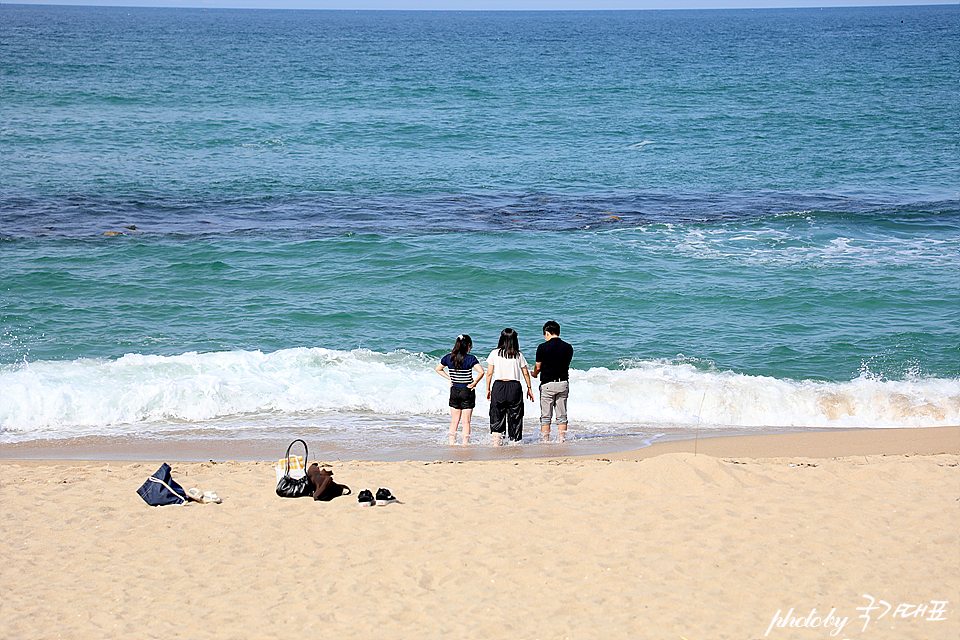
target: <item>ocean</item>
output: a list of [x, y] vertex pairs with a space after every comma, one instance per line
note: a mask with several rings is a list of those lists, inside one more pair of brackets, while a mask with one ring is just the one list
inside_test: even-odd
[[[589, 454], [643, 446], [658, 439], [825, 429], [960, 425], [960, 11], [955, 5], [829, 9], [593, 12], [384, 12], [101, 8], [2, 4], [0, 25], [0, 457], [85, 455], [146, 456], [159, 445], [183, 459], [280, 457], [290, 439], [302, 436], [321, 459], [400, 459]], [[474, 446], [449, 448], [446, 381], [432, 371], [460, 333], [468, 333], [482, 362], [506, 326], [516, 329], [531, 361], [546, 320], [556, 320], [575, 351], [571, 374], [570, 437], [564, 445], [537, 445], [538, 409], [527, 402], [524, 443], [491, 449], [483, 393], [473, 418]]]

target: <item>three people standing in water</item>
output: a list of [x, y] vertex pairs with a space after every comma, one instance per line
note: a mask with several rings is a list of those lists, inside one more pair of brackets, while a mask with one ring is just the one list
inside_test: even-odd
[[[493, 445], [501, 445], [504, 433], [510, 441], [521, 441], [524, 412], [522, 382], [526, 387], [526, 396], [530, 401], [534, 401], [530, 371], [526, 360], [519, 347], [518, 334], [513, 328], [506, 328], [501, 333], [498, 346], [489, 354], [486, 373], [475, 356], [468, 354], [473, 343], [468, 335], [459, 335], [452, 352], [444, 356], [435, 371], [451, 381], [450, 401], [451, 419], [449, 442], [455, 445], [458, 423], [463, 423], [463, 444], [469, 444], [471, 414], [475, 406], [475, 386], [486, 376], [487, 397], [490, 402], [490, 426]], [[560, 443], [565, 440], [567, 425], [566, 402], [569, 391], [569, 367], [573, 354], [573, 347], [559, 339], [560, 328], [558, 323], [549, 320], [543, 327], [545, 343], [539, 344], [533, 377], [542, 374], [540, 391], [541, 413], [541, 441], [548, 442], [553, 414], [556, 414]]]

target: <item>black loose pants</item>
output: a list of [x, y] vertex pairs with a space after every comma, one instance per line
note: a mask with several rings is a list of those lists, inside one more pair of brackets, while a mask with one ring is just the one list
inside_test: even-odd
[[495, 380], [491, 389], [490, 414], [491, 433], [507, 433], [508, 440], [517, 441], [522, 440], [522, 433], [524, 410], [522, 384], [518, 381], [511, 381]]

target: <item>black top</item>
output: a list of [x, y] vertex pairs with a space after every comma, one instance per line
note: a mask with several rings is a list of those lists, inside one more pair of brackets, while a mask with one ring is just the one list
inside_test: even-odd
[[547, 383], [557, 381], [564, 381], [569, 379], [569, 368], [574, 352], [573, 347], [558, 337], [545, 341], [538, 346], [536, 354], [536, 361], [542, 365], [539, 375], [541, 385]]

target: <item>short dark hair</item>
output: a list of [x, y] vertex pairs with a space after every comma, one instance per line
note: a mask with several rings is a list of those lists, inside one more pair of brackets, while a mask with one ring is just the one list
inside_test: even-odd
[[556, 322], [551, 320], [546, 322], [543, 326], [543, 333], [548, 333], [559, 336], [560, 334], [560, 325]]

